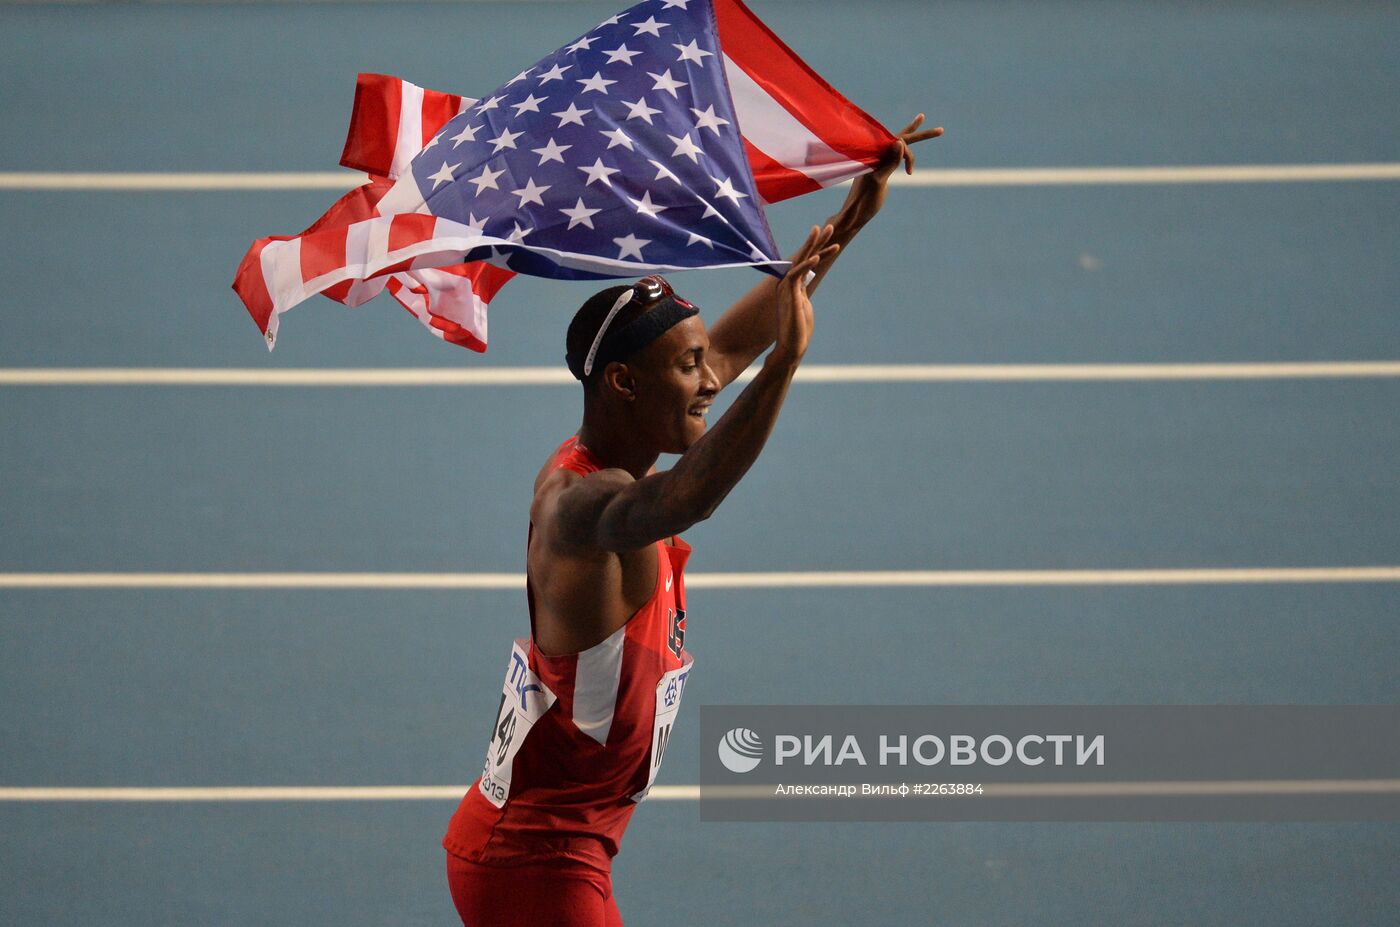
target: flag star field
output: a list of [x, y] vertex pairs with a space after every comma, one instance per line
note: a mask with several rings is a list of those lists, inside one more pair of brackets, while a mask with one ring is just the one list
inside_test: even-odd
[[[430, 214], [477, 229], [486, 237], [544, 250], [543, 255], [497, 246], [472, 251], [468, 258], [488, 258], [516, 270], [539, 273], [551, 252], [582, 258], [680, 267], [779, 260], [748, 165], [720, 63], [711, 6], [701, 0], [649, 0], [609, 20], [523, 72], [448, 122], [412, 162], [411, 174]], [[575, 276], [555, 266], [550, 276]]]

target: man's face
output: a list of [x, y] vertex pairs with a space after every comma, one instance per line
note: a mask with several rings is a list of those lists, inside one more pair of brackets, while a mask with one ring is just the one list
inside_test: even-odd
[[706, 429], [706, 414], [720, 386], [706, 359], [709, 343], [702, 319], [697, 315], [682, 320], [632, 358], [627, 367], [633, 371], [635, 388], [634, 422], [651, 443], [664, 453], [682, 453], [703, 436]]

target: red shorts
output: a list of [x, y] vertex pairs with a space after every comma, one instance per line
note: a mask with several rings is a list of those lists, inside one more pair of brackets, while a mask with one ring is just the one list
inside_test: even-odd
[[447, 853], [447, 877], [454, 903], [465, 927], [536, 927], [541, 924], [562, 927], [622, 927], [623, 923], [613, 896], [609, 876], [585, 867], [569, 865], [534, 865], [515, 867], [482, 866]]

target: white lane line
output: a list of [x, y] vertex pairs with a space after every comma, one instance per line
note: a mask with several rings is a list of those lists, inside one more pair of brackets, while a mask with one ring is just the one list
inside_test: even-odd
[[324, 589], [442, 589], [513, 590], [525, 588], [524, 573], [257, 573], [89, 572], [19, 573], [0, 573], [0, 588], [205, 588], [284, 589], [301, 588]]
[[[959, 382], [1051, 382], [1400, 378], [1400, 361], [1319, 361], [1313, 362], [1068, 364], [862, 364], [810, 365], [798, 368], [797, 381], [809, 383]], [[572, 374], [561, 367], [524, 367], [429, 368], [0, 368], [0, 386], [204, 386], [335, 387], [554, 386], [575, 384]], [[740, 375], [738, 382], [749, 382], [757, 373], [753, 368]]]
[[0, 190], [103, 191], [152, 192], [159, 191], [307, 190], [322, 189], [347, 190], [367, 182], [367, 176], [358, 172], [337, 171], [333, 172], [246, 172], [180, 173], [16, 172], [0, 173]]
[[134, 787], [112, 788], [60, 787], [0, 787], [0, 801], [23, 802], [198, 802], [221, 801], [300, 801], [445, 800], [460, 800], [471, 786], [459, 786], [281, 787]]
[[[921, 187], [972, 187], [1189, 184], [1210, 183], [1266, 183], [1400, 180], [1400, 162], [1368, 163], [1118, 166], [1035, 168], [919, 169], [912, 176], [896, 173], [891, 179], [893, 184]], [[321, 189], [346, 190], [366, 182], [366, 176], [355, 171], [327, 172], [0, 172], [0, 190], [83, 190], [144, 192]]]
[[1302, 583], [1400, 582], [1400, 566], [1309, 568], [1053, 570], [881, 571], [734, 573], [701, 573], [685, 580], [689, 588], [802, 588], [825, 587], [974, 587], [1043, 586], [1190, 585]]
[[917, 170], [913, 175], [892, 174], [892, 184], [921, 187], [969, 187], [1115, 185], [1351, 181], [1400, 181], [1400, 163], [1352, 163], [1337, 164], [1172, 165], [1168, 166]]
[[[351, 801], [460, 800], [471, 787], [465, 784], [433, 786], [359, 786], [325, 787], [316, 786], [154, 787], [89, 788], [81, 787], [0, 787], [0, 801], [19, 802], [172, 802], [250, 801]], [[699, 796], [699, 786], [654, 786], [649, 794], [651, 798], [665, 800], [696, 800]]]
[[1078, 783], [1006, 783], [988, 784], [986, 793], [994, 797], [1056, 797], [1172, 796], [1237, 795], [1368, 794], [1400, 793], [1400, 779], [1374, 779], [1370, 780], [1255, 780], [1124, 782]]
[[[436, 786], [250, 787], [91, 788], [77, 787], [0, 787], [0, 802], [195, 802], [459, 800], [471, 787], [467, 785]], [[1249, 780], [1062, 783], [984, 783], [984, 797], [1079, 797], [1249, 795], [1388, 794], [1400, 793], [1400, 779], [1332, 780]], [[655, 785], [649, 794], [653, 800], [694, 801], [705, 798], [773, 798], [776, 785], [753, 785], [703, 788], [698, 785]]]
[[352, 368], [330, 369], [190, 368], [0, 368], [0, 385], [45, 386], [71, 385], [82, 386], [221, 386], [336, 387], [373, 386], [459, 386], [564, 385], [577, 382], [564, 367], [481, 367], [477, 368]]
[[[1355, 567], [1057, 570], [880, 571], [688, 573], [685, 584], [692, 589], [922, 587], [1112, 586], [1269, 584], [1292, 583], [1400, 583], [1400, 566]], [[61, 572], [31, 573], [0, 573], [0, 588], [62, 589], [90, 588], [396, 589], [401, 590], [460, 589], [489, 590], [523, 590], [524, 573], [337, 573]]]

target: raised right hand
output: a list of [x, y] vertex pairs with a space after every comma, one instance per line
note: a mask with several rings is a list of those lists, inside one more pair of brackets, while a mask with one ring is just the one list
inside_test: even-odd
[[777, 329], [774, 348], [769, 360], [795, 366], [802, 360], [809, 344], [813, 326], [813, 312], [806, 288], [806, 278], [822, 261], [834, 256], [839, 249], [839, 245], [829, 243], [835, 230], [831, 224], [820, 228], [814, 226], [803, 244], [791, 258], [791, 266], [777, 287]]

